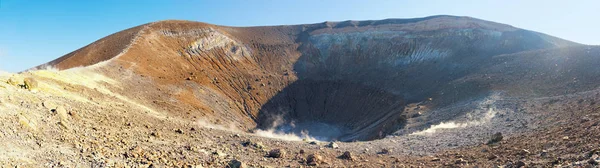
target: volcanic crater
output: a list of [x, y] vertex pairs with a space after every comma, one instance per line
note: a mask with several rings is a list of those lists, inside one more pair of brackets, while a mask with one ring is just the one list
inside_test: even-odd
[[[172, 20], [149, 23], [113, 34], [55, 60], [22, 73], [56, 85], [42, 84], [41, 94], [69, 96], [70, 104], [86, 104], [70, 111], [85, 111], [99, 105], [107, 105], [114, 122], [131, 127], [139, 126], [142, 135], [150, 130], [150, 136], [165, 140], [157, 133], [176, 126], [192, 127], [192, 133], [197, 125], [229, 131], [251, 133], [267, 130], [279, 134], [291, 134], [299, 137], [323, 141], [368, 142], [343, 144], [354, 152], [379, 145], [397, 149], [398, 153], [412, 153], [429, 154], [450, 148], [476, 145], [493, 133], [502, 132], [508, 136], [519, 134], [542, 127], [554, 128], [553, 123], [568, 115], [547, 107], [562, 97], [582, 97], [581, 102], [595, 102], [600, 75], [600, 48], [576, 43], [536, 32], [517, 28], [507, 25], [468, 17], [446, 16], [432, 16], [413, 19], [392, 19], [373, 21], [350, 21], [284, 26], [238, 27], [221, 26], [197, 22]], [[449, 131], [432, 138], [419, 135], [449, 126], [466, 130]], [[580, 111], [591, 108], [594, 103], [578, 103]], [[83, 115], [103, 117], [103, 113], [88, 110]], [[72, 123], [82, 125], [81, 130], [88, 129], [87, 119]], [[186, 134], [187, 130], [177, 128], [175, 133]], [[210, 136], [193, 134], [195, 138], [205, 138]], [[586, 115], [574, 112], [570, 117]], [[46, 72], [50, 67], [61, 71]]]
[[[494, 92], [493, 83], [483, 79], [464, 80], [499, 62], [493, 62], [494, 56], [525, 51], [570, 46], [578, 44], [539, 33], [520, 29], [507, 25], [465, 17], [434, 16], [420, 19], [393, 19], [377, 21], [361, 21], [329, 22], [307, 25], [239, 28], [219, 26], [187, 21], [165, 21], [147, 24], [115, 34], [47, 64], [62, 69], [95, 64], [94, 62], [109, 61], [131, 69], [137, 74], [150, 77], [159, 83], [158, 87], [166, 85], [185, 86], [185, 92], [175, 94], [179, 101], [193, 109], [204, 109], [216, 113], [207, 119], [228, 123], [232, 122], [239, 127], [278, 131], [282, 133], [305, 134], [322, 140], [359, 141], [379, 139], [405, 128], [409, 113], [405, 113], [404, 106], [414, 103], [428, 103], [431, 108], [440, 108], [464, 100], [479, 99]], [[210, 90], [214, 96], [199, 96], [197, 90]], [[447, 114], [445, 120], [451, 120], [454, 115]], [[213, 101], [227, 104], [208, 103]], [[201, 110], [196, 113], [207, 113]]]

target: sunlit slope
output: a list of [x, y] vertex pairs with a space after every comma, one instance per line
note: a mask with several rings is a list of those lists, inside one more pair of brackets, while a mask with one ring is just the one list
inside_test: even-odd
[[[96, 65], [101, 74], [126, 86], [121, 93], [124, 97], [135, 97], [140, 105], [167, 111], [164, 115], [185, 118], [201, 117], [211, 123], [232, 126], [245, 130], [257, 127], [261, 129], [280, 129], [291, 123], [322, 123], [344, 130], [334, 139], [353, 140], [369, 140], [381, 138], [405, 126], [407, 118], [403, 108], [407, 104], [434, 100], [431, 108], [440, 108], [459, 102], [484, 97], [500, 87], [483, 79], [470, 80], [475, 73], [490, 66], [499, 66], [495, 56], [538, 50], [579, 46], [578, 44], [547, 35], [502, 24], [466, 17], [444, 16], [433, 16], [414, 19], [392, 19], [376, 21], [359, 21], [329, 22], [301, 25], [253, 27], [228, 27], [188, 21], [163, 21], [151, 23], [117, 33], [48, 64], [62, 69], [81, 66]], [[95, 56], [87, 53], [101, 54], [103, 52], [86, 52], [108, 49], [121, 52]], [[513, 69], [520, 72], [526, 69]], [[110, 47], [117, 44], [122, 47]]]

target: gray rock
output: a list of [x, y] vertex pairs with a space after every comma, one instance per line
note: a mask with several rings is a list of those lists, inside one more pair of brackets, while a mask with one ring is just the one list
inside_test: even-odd
[[526, 165], [526, 163], [522, 161], [519, 161], [515, 163], [515, 167], [519, 168], [527, 166]]
[[281, 158], [285, 157], [286, 152], [282, 149], [274, 149], [272, 150], [268, 153], [269, 158], [270, 157], [275, 158]]
[[330, 142], [327, 146], [327, 147], [335, 149], [338, 149], [339, 147], [339, 145], [338, 144], [334, 142]]
[[498, 132], [494, 134], [493, 134], [490, 139], [487, 143], [488, 145], [490, 144], [494, 144], [499, 142], [503, 140], [503, 137], [502, 133]]
[[35, 90], [38, 88], [38, 84], [37, 80], [36, 80], [32, 78], [25, 78], [24, 81], [24, 88], [30, 90], [30, 91]]
[[456, 160], [455, 159], [455, 164], [465, 164], [469, 162], [463, 159], [464, 158], [460, 158]]
[[232, 160], [228, 163], [228, 164], [227, 168], [244, 168], [245, 166], [245, 164], [238, 160], [234, 160], [236, 159]]
[[589, 164], [594, 165], [598, 165], [599, 163], [596, 159], [592, 158], [591, 158], [586, 162]]
[[306, 160], [306, 164], [310, 166], [318, 166], [319, 163], [322, 162], [323, 158], [319, 155], [315, 154], [312, 154], [308, 156]]
[[340, 159], [351, 160], [351, 161], [355, 159], [354, 158], [351, 152], [347, 151], [346, 151], [340, 156], [339, 157]]
[[389, 149], [384, 149], [386, 148], [382, 149], [379, 153], [380, 154], [390, 154], [391, 152], [391, 150]]
[[248, 146], [254, 147], [258, 149], [263, 149], [264, 147], [264, 145], [260, 142], [255, 142], [249, 139], [243, 142], [242, 143], [243, 146], [246, 147], [250, 147]]

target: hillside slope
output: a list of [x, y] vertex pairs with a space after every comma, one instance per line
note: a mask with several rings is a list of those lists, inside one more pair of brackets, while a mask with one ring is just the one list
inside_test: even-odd
[[[7, 113], [6, 120], [17, 117], [16, 122], [4, 124], [3, 128], [23, 128], [28, 131], [9, 134], [12, 139], [4, 145], [19, 144], [24, 148], [38, 149], [35, 144], [66, 144], [60, 148], [71, 152], [63, 155], [60, 150], [52, 150], [52, 156], [31, 151], [26, 155], [8, 157], [23, 159], [33, 163], [51, 162], [32, 158], [37, 155], [44, 159], [77, 157], [66, 164], [77, 165], [86, 162], [98, 165], [153, 163], [159, 165], [197, 164], [207, 166], [223, 165], [231, 158], [248, 158], [243, 162], [282, 166], [287, 165], [298, 166], [307, 164], [288, 155], [283, 161], [260, 159], [265, 152], [263, 148], [249, 149], [239, 146], [244, 138], [267, 142], [267, 146], [295, 151], [303, 149], [328, 156], [326, 164], [368, 164], [378, 157], [377, 152], [363, 150], [389, 148], [394, 158], [376, 159], [398, 163], [417, 164], [417, 155], [431, 155], [446, 150], [462, 151], [468, 154], [481, 155], [468, 149], [479, 149], [492, 133], [501, 132], [508, 138], [530, 135], [541, 139], [538, 129], [549, 130], [558, 129], [579, 117], [597, 113], [595, 102], [600, 81], [600, 47], [579, 44], [540, 33], [468, 17], [433, 16], [424, 18], [333, 22], [299, 25], [251, 27], [228, 27], [197, 22], [172, 20], [149, 23], [113, 34], [37, 68], [53, 67], [62, 71], [42, 70], [6, 75], [1, 79], [18, 82], [0, 87], [5, 96], [0, 98], [0, 110], [27, 109], [16, 113]], [[324, 150], [306, 143], [262, 138], [254, 135], [285, 137], [295, 140], [310, 139], [325, 141], [343, 141], [341, 149]], [[331, 158], [343, 149], [357, 153], [364, 161], [355, 162]], [[501, 153], [500, 159], [483, 160], [469, 159], [481, 165], [504, 164], [512, 153]], [[34, 92], [19, 89], [27, 77], [40, 82]], [[58, 109], [45, 105], [48, 98], [62, 105], [68, 115], [54, 113]], [[156, 152], [153, 156], [131, 154], [137, 147]], [[215, 150], [227, 150], [231, 155], [224, 157], [211, 155]], [[512, 146], [524, 147], [526, 142], [537, 140], [524, 138]], [[595, 147], [579, 142], [571, 144], [586, 150]], [[99, 150], [107, 151], [108, 155], [98, 156], [92, 153]], [[560, 103], [571, 108], [571, 113], [564, 113]], [[37, 112], [52, 110], [51, 118]], [[548, 104], [557, 103], [559, 108], [547, 109]], [[546, 160], [537, 158], [539, 165], [546, 165]], [[595, 122], [598, 117], [593, 115], [587, 122]], [[191, 144], [202, 144], [200, 151]], [[431, 161], [431, 165], [439, 165], [443, 162]], [[399, 159], [395, 156], [407, 156], [407, 160]], [[571, 159], [569, 165], [582, 159]], [[169, 144], [180, 147], [168, 147], [160, 144]], [[231, 148], [217, 144], [232, 144]], [[455, 160], [454, 156], [439, 156]], [[180, 153], [162, 157], [170, 152]], [[595, 126], [586, 129], [598, 131]], [[554, 101], [565, 97], [569, 100]]]
[[[531, 50], [570, 46], [577, 44], [549, 36], [496, 23], [466, 17], [436, 16], [418, 19], [391, 19], [379, 21], [362, 21], [328, 22], [317, 24], [285, 26], [236, 28], [184, 21], [165, 21], [152, 23], [123, 31], [50, 63], [60, 69], [90, 65], [110, 59], [105, 72], [113, 79], [121, 79], [123, 83], [138, 83], [122, 78], [124, 69], [153, 81], [131, 97], [154, 97], [149, 100], [165, 102], [174, 98], [178, 101], [174, 103], [156, 104], [156, 108], [168, 107], [174, 111], [191, 111], [215, 121], [223, 121], [225, 125], [232, 123], [243, 129], [249, 129], [257, 125], [263, 129], [277, 127], [274, 120], [281, 120], [285, 123], [316, 122], [343, 126], [340, 140], [367, 140], [388, 134], [402, 127], [404, 118], [402, 113], [404, 104], [424, 101], [440, 93], [448, 83], [469, 75], [473, 71], [481, 68], [492, 56]], [[464, 94], [440, 97], [438, 103], [446, 105], [448, 101], [458, 101], [487, 93], [487, 87]], [[88, 51], [100, 50], [111, 47], [115, 52], [103, 53], [99, 56], [85, 55]], [[148, 95], [142, 94], [149, 88], [158, 88], [160, 94], [169, 95], [158, 99], [154, 91]], [[127, 47], [115, 48], [105, 41], [119, 39], [117, 43]], [[351, 123], [376, 123], [375, 126], [359, 126]], [[356, 132], [383, 132], [377, 135], [363, 135]], [[471, 83], [454, 87], [468, 87]], [[346, 119], [337, 117], [341, 115], [351, 117]], [[80, 64], [75, 64], [71, 60], [79, 60]], [[89, 58], [101, 58], [97, 61]]]

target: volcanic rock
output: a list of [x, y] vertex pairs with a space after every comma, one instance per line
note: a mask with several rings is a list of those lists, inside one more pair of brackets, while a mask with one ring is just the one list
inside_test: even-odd
[[318, 166], [323, 160], [322, 156], [315, 154], [310, 154], [309, 156], [308, 154], [306, 161], [307, 165], [312, 166]]
[[327, 146], [327, 147], [335, 149], [338, 149], [339, 147], [339, 145], [338, 144], [334, 142], [330, 142]]
[[36, 80], [33, 78], [25, 78], [24, 81], [24, 88], [30, 90], [30, 91], [35, 90], [38, 88], [38, 84], [37, 80]]
[[244, 165], [241, 161], [237, 160], [233, 159], [235, 160], [232, 160], [229, 162], [227, 167], [230, 168], [243, 168], [245, 167], [245, 163]]
[[391, 150], [389, 149], [384, 149], [386, 148], [382, 149], [381, 150], [379, 153], [380, 154], [390, 154]]
[[[540, 33], [468, 17], [432, 16], [427, 18], [332, 22], [298, 25], [247, 27], [229, 27], [197, 22], [172, 20], [153, 22], [115, 33], [37, 68], [53, 67], [61, 71], [28, 71], [14, 75], [17, 85], [24, 85], [23, 78], [32, 78], [41, 84], [40, 92], [29, 92], [0, 83], [0, 113], [6, 121], [0, 122], [0, 145], [15, 147], [1, 156], [0, 165], [28, 167], [22, 164], [73, 167], [88, 165], [92, 167], [150, 165], [168, 167], [185, 167], [189, 165], [204, 165], [208, 167], [225, 167], [235, 158], [243, 158], [250, 166], [265, 165], [284, 167], [324, 164], [322, 157], [338, 156], [337, 150], [292, 140], [317, 138], [323, 141], [343, 141], [348, 151], [360, 152], [364, 149], [393, 149], [398, 151], [380, 151], [389, 155], [378, 155], [367, 150], [354, 162], [333, 159], [329, 167], [388, 167], [396, 165], [419, 167], [467, 166], [451, 164], [460, 156], [458, 163], [475, 167], [486, 167], [503, 164], [510, 160], [525, 159], [534, 167], [550, 166], [550, 157], [557, 158], [557, 163], [588, 162], [581, 152], [594, 147], [600, 133], [593, 122], [598, 121], [597, 108], [600, 78], [600, 47], [579, 44]], [[318, 151], [319, 155], [281, 159], [270, 159], [259, 143], [249, 142], [240, 147], [240, 137], [232, 136], [240, 130], [255, 130], [251, 140], [290, 151]], [[549, 149], [546, 159], [530, 155], [517, 155], [520, 149]], [[55, 105], [62, 105], [67, 110], [76, 110], [81, 119], [74, 120]], [[257, 130], [267, 130], [292, 136], [281, 137], [262, 134]], [[510, 141], [487, 136], [501, 130], [503, 136], [512, 136]], [[179, 129], [191, 127], [198, 130], [185, 132], [186, 136], [175, 136]], [[500, 145], [478, 146], [482, 139]], [[56, 126], [57, 120], [60, 125], [71, 126], [66, 132]], [[40, 106], [39, 100], [51, 101], [55, 104]], [[58, 113], [39, 115], [46, 108]], [[9, 80], [7, 76], [0, 75], [2, 81]], [[432, 154], [444, 162], [431, 159]], [[491, 160], [484, 159], [490, 155], [496, 156]], [[572, 138], [562, 140], [565, 134]]]
[[340, 156], [338, 157], [341, 159], [350, 160], [354, 160], [352, 153], [348, 151], [346, 151]]
[[268, 156], [274, 158], [281, 158], [285, 157], [286, 153], [283, 149], [274, 149], [270, 151], [269, 150]]
[[490, 144], [494, 144], [500, 142], [503, 138], [503, 137], [502, 133], [498, 132], [494, 134], [493, 134], [490, 139], [487, 143], [488, 145]]

